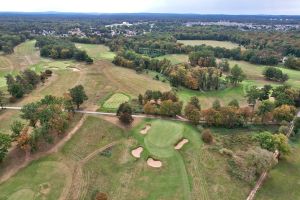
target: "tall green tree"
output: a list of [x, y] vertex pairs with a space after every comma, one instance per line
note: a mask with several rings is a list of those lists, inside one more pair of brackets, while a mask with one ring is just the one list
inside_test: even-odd
[[241, 68], [237, 65], [235, 65], [230, 71], [230, 75], [229, 75], [226, 77], [229, 82], [235, 86], [239, 85], [237, 84], [243, 81], [244, 79], [245, 81], [246, 76]]
[[1, 163], [6, 156], [8, 152], [9, 147], [11, 146], [11, 141], [12, 143], [11, 137], [7, 134], [0, 133], [0, 161]]
[[71, 89], [69, 91], [72, 98], [73, 103], [77, 106], [77, 109], [79, 109], [80, 105], [83, 104], [84, 101], [88, 100], [88, 98], [86, 94], [83, 86], [82, 85], [78, 85]]

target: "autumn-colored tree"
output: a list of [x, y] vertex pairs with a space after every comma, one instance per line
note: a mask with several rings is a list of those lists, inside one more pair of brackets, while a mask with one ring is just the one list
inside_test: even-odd
[[193, 124], [198, 124], [200, 120], [200, 113], [199, 109], [190, 103], [188, 104], [187, 104], [184, 110], [185, 114], [185, 115], [189, 121], [190, 120]]
[[262, 101], [261, 104], [262, 105], [259, 105], [257, 114], [260, 116], [261, 116], [261, 120], [262, 122], [266, 121], [266, 119], [268, 115], [269, 114], [273, 112], [271, 111], [273, 111], [275, 107], [274, 103], [268, 100], [264, 100], [266, 101]]
[[143, 110], [145, 114], [157, 114], [157, 110], [156, 105], [153, 104], [148, 101], [145, 105], [144, 104]]
[[287, 121], [287, 122], [291, 122], [293, 120], [296, 113], [296, 108], [294, 106], [286, 105], [282, 105], [282, 106], [275, 108], [273, 112], [274, 119], [278, 122]]
[[29, 131], [28, 127], [25, 127], [22, 131], [20, 135], [18, 136], [17, 140], [18, 148], [19, 146], [22, 150], [27, 151], [30, 149], [30, 143], [29, 145], [30, 139], [30, 135], [28, 133], [28, 129]]

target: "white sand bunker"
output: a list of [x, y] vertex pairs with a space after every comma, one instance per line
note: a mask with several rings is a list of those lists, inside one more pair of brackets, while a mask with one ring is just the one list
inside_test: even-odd
[[131, 154], [136, 158], [140, 158], [141, 156], [142, 151], [143, 153], [143, 148], [141, 147], [139, 147], [131, 151]]
[[151, 125], [149, 124], [147, 124], [146, 127], [141, 130], [140, 133], [143, 135], [147, 134], [150, 129], [151, 129]]
[[148, 158], [147, 162], [148, 166], [155, 168], [159, 168], [162, 167], [162, 162], [158, 160], [154, 160], [153, 158]]
[[177, 150], [181, 149], [185, 144], [189, 142], [189, 140], [187, 139], [182, 139], [174, 148]]
[[79, 72], [80, 70], [80, 69], [73, 67], [69, 68], [74, 72]]

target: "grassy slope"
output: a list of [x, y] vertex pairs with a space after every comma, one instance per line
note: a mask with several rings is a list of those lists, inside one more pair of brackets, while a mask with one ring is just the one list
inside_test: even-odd
[[129, 97], [124, 94], [120, 93], [116, 93], [114, 94], [107, 100], [105, 102], [103, 105], [104, 108], [113, 109], [117, 109], [121, 103], [127, 102], [131, 99]]
[[229, 49], [233, 49], [239, 47], [239, 45], [231, 42], [223, 41], [207, 40], [178, 40], [179, 43], [183, 43], [185, 45], [195, 46], [198, 45], [205, 45], [215, 47], [220, 47]]

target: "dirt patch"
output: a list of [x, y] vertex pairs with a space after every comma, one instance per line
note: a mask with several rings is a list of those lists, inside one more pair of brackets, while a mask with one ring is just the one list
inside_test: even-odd
[[162, 162], [158, 160], [154, 160], [153, 158], [148, 158], [147, 162], [148, 166], [155, 168], [159, 168], [162, 167]]
[[180, 150], [185, 144], [189, 142], [189, 140], [187, 139], [183, 139], [178, 143], [177, 144], [174, 148], [177, 150]]
[[131, 154], [136, 158], [140, 158], [141, 156], [142, 151], [143, 153], [143, 148], [141, 147], [139, 147], [131, 151]]
[[151, 124], [147, 124], [146, 127], [145, 127], [139, 132], [143, 135], [146, 135], [151, 128]]

